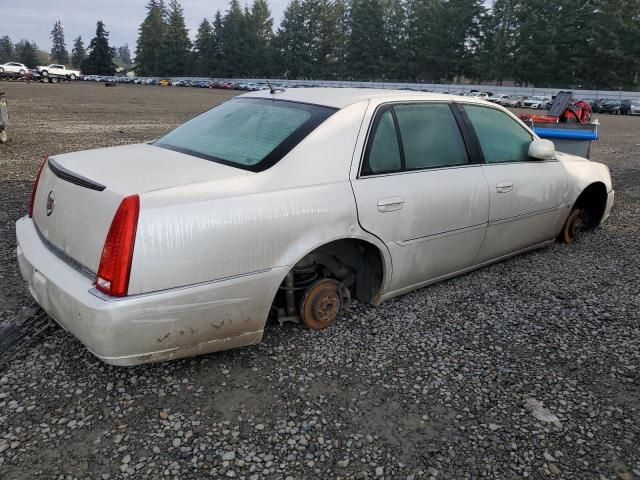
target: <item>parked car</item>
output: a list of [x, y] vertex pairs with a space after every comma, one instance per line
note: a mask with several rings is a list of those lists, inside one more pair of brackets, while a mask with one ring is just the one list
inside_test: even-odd
[[521, 105], [523, 108], [538, 109], [542, 109], [547, 108], [547, 104], [551, 101], [551, 98], [547, 96], [533, 96], [523, 101], [522, 100]]
[[0, 65], [0, 74], [5, 73], [16, 73], [22, 75], [26, 75], [29, 70], [24, 64], [15, 62], [8, 62]]
[[640, 115], [640, 100], [628, 100], [627, 103], [628, 107], [626, 109], [626, 114], [631, 115]]
[[165, 87], [172, 86], [172, 83], [170, 79], [161, 79], [160, 81], [159, 79], [158, 85], [161, 86]]
[[508, 99], [504, 101], [500, 104], [506, 107], [522, 108], [522, 105], [524, 101], [528, 100], [529, 97], [525, 96], [512, 96]]
[[502, 105], [504, 101], [508, 100], [511, 97], [508, 95], [495, 95], [488, 98], [488, 101]]
[[607, 99], [603, 98], [594, 100], [594, 102], [590, 104], [592, 109], [593, 114], [594, 113], [601, 113], [601, 109], [603, 104], [612, 99]]
[[554, 242], [559, 235], [567, 244], [608, 217], [615, 196], [607, 166], [555, 151], [552, 142], [540, 139], [507, 109], [475, 98], [387, 90], [313, 88], [277, 92], [259, 91], [236, 97], [188, 121], [155, 142], [56, 155], [44, 160], [34, 184], [29, 214], [16, 223], [18, 264], [33, 296], [47, 313], [107, 364], [130, 365], [190, 356], [260, 342], [269, 313], [282, 319], [299, 319], [313, 330], [332, 325], [352, 297], [375, 305], [406, 292]]
[[47, 66], [37, 66], [36, 71], [40, 76], [46, 77], [52, 75], [63, 76], [73, 80], [81, 76], [80, 71], [76, 70], [67, 69], [64, 65], [58, 64], [51, 64]]
[[490, 97], [489, 93], [483, 92], [473, 91], [465, 94], [464, 95], [464, 96], [476, 98], [486, 100], [488, 100]]
[[618, 100], [607, 100], [601, 104], [599, 109], [599, 113], [603, 113], [617, 115], [621, 115], [621, 102]]

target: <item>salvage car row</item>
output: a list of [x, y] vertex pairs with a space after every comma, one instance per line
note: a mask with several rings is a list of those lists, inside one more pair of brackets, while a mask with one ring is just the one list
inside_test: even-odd
[[[640, 115], [640, 100], [632, 99], [625, 99], [621, 100], [617, 99], [605, 98], [596, 99], [592, 98], [581, 98], [577, 99], [588, 103], [594, 113], [604, 113], [618, 115]], [[544, 96], [521, 96], [497, 95], [486, 98], [486, 100], [506, 107], [517, 108], [540, 109], [548, 109], [553, 101], [554, 97]]]

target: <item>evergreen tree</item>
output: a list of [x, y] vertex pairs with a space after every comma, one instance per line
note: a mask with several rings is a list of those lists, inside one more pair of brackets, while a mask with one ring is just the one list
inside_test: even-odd
[[475, 74], [481, 80], [496, 80], [497, 85], [501, 85], [503, 80], [512, 78], [516, 44], [516, 38], [519, 27], [519, 21], [517, 13], [519, 0], [496, 0], [489, 14], [482, 19], [479, 51], [475, 61]]
[[343, 35], [340, 15], [345, 13], [339, 9], [345, 5], [328, 0], [305, 0], [309, 11], [308, 28], [312, 36], [309, 40], [311, 48], [313, 62], [310, 75], [317, 78], [336, 78], [339, 69], [338, 64], [339, 50], [338, 41], [348, 42], [348, 37]]
[[298, 79], [303, 77], [308, 70], [311, 64], [311, 59], [307, 37], [306, 18], [303, 6], [300, 0], [292, 0], [288, 5], [284, 12], [282, 21], [275, 40], [279, 67], [282, 75], [286, 78]]
[[406, 16], [404, 6], [401, 0], [388, 0], [384, 14], [384, 25], [387, 51], [386, 49], [384, 61], [385, 77], [391, 79], [404, 79], [407, 75], [407, 58]]
[[640, 0], [594, 0], [593, 12], [591, 16], [592, 24], [592, 39], [589, 45], [591, 56], [591, 62], [587, 63], [587, 71], [582, 82], [586, 88], [632, 88], [638, 85], [640, 68]]
[[15, 45], [14, 55], [17, 57], [17, 61], [24, 64], [30, 68], [35, 68], [39, 63], [39, 53], [38, 48], [35, 42], [31, 42], [23, 39]]
[[89, 55], [82, 63], [81, 68], [84, 74], [89, 75], [114, 75], [116, 66], [113, 62], [115, 54], [115, 49], [109, 46], [108, 39], [109, 33], [105, 30], [105, 26], [102, 21], [98, 21], [96, 28], [96, 35], [91, 41], [89, 45]]
[[[572, 64], [571, 57], [577, 53], [570, 50], [572, 45], [579, 49], [581, 44], [586, 45], [587, 38], [580, 39], [575, 36], [575, 32], [581, 29], [579, 17], [566, 9], [569, 3], [575, 4], [584, 0], [560, 0], [552, 7], [547, 0], [530, 0], [525, 2], [518, 2], [518, 26], [513, 64], [515, 80], [526, 85], [531, 84], [541, 87], [552, 87], [559, 78], [565, 79], [569, 77], [569, 71], [567, 67], [574, 68], [579, 65]], [[578, 39], [580, 44], [575, 44], [574, 39]]]
[[479, 0], [410, 0], [408, 6], [408, 16], [409, 20], [408, 39], [410, 58], [410, 74], [417, 79], [436, 82], [452, 80], [456, 77], [470, 73], [480, 34], [479, 27], [484, 11], [483, 2]]
[[348, 71], [347, 67], [348, 45], [348, 41], [350, 34], [350, 10], [346, 0], [335, 0], [333, 4], [334, 17], [336, 22], [335, 41], [335, 62], [334, 75], [336, 79], [343, 78]]
[[228, 11], [224, 17], [222, 22], [221, 41], [223, 62], [222, 69], [224, 75], [237, 76], [242, 76], [246, 75], [246, 55], [247, 51], [246, 47], [245, 28], [245, 16], [240, 7], [238, 0], [231, 0]]
[[208, 76], [213, 75], [216, 69], [216, 59], [217, 49], [215, 33], [211, 23], [205, 18], [200, 24], [194, 44], [194, 52], [196, 68], [195, 71], [198, 75]]
[[150, 0], [146, 6], [147, 10], [147, 15], [140, 27], [136, 50], [136, 73], [141, 76], [152, 76], [164, 74], [163, 41], [166, 28], [166, 9], [163, 0]]
[[388, 48], [385, 40], [384, 17], [384, 10], [380, 0], [354, 0], [352, 7], [351, 20], [351, 34], [349, 42], [349, 63], [354, 77], [358, 79], [371, 80], [382, 77], [384, 70], [384, 55]]
[[251, 10], [245, 17], [245, 27], [246, 41], [245, 46], [247, 54], [248, 75], [256, 77], [264, 77], [269, 76], [272, 72], [272, 66], [273, 56], [272, 52], [273, 24], [273, 20], [266, 0], [254, 0]]
[[50, 54], [51, 61], [57, 63], [65, 65], [69, 64], [69, 54], [67, 50], [64, 35], [64, 31], [60, 19], [55, 23], [51, 32], [50, 37], [52, 40], [52, 48]]
[[73, 68], [80, 68], [82, 63], [86, 57], [86, 51], [81, 36], [79, 36], [74, 39], [74, 43], [72, 51], [71, 61]]
[[128, 44], [126, 44], [117, 48], [117, 58], [125, 65], [131, 65], [132, 63], [130, 51]]
[[5, 35], [0, 38], [0, 63], [5, 63], [10, 61], [14, 61], [15, 52], [14, 47], [11, 40], [9, 36]]
[[190, 53], [191, 45], [184, 19], [183, 9], [178, 0], [170, 0], [168, 16], [162, 46], [163, 62], [165, 66], [163, 73], [165, 75], [173, 76], [184, 75]]
[[224, 70], [223, 45], [223, 18], [220, 10], [217, 10], [215, 15], [214, 20], [212, 25], [214, 33], [215, 59], [214, 65], [215, 65], [214, 69], [211, 74], [222, 75]]

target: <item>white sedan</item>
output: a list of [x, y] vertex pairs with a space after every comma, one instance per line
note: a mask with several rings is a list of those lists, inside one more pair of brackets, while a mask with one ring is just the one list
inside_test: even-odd
[[28, 68], [24, 64], [15, 62], [8, 62], [0, 65], [0, 73], [16, 73], [21, 75], [25, 75], [28, 71]]
[[548, 104], [552, 99], [547, 96], [533, 96], [521, 102], [522, 107], [525, 108], [538, 109], [542, 109], [546, 108]]
[[17, 254], [21, 272], [35, 300], [64, 328], [72, 333], [103, 361], [121, 366], [190, 356], [260, 342], [269, 316], [285, 320], [299, 320], [314, 330], [330, 326], [354, 297], [374, 305], [404, 293], [550, 243], [559, 238], [571, 244], [582, 230], [596, 228], [608, 215], [615, 197], [607, 166], [555, 151], [552, 142], [540, 139], [504, 107], [468, 97], [399, 91], [319, 88], [253, 92], [228, 101], [187, 122], [155, 142], [51, 156], [44, 162], [34, 186], [29, 215], [17, 221]]

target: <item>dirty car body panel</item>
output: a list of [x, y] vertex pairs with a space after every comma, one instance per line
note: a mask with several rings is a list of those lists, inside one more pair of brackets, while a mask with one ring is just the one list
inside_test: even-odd
[[[594, 162], [559, 154], [548, 161], [531, 160], [491, 166], [492, 145], [482, 145], [482, 130], [465, 111], [465, 106], [494, 109], [535, 140], [536, 136], [504, 108], [466, 97], [406, 92], [348, 89], [296, 89], [275, 94], [263, 91], [243, 95], [192, 120], [154, 144], [124, 146], [55, 156], [46, 161], [36, 184], [32, 215], [18, 220], [16, 227], [20, 270], [38, 304], [105, 363], [129, 365], [180, 358], [260, 342], [276, 294], [293, 267], [323, 246], [348, 239], [366, 244], [380, 254], [381, 267], [378, 291], [368, 300], [374, 304], [419, 287], [554, 241], [580, 192], [596, 182], [605, 185], [608, 198], [603, 220], [611, 208], [614, 194], [607, 168]], [[98, 280], [121, 207], [134, 195], [137, 205], [125, 295], [111, 295]], [[238, 133], [230, 130], [222, 140], [207, 135], [210, 121], [216, 123], [216, 110], [241, 123]], [[519, 206], [519, 211], [496, 214], [495, 204]], [[511, 191], [495, 192], [511, 181]], [[246, 142], [233, 141], [235, 135], [245, 135]], [[217, 124], [216, 132], [233, 127]]]

